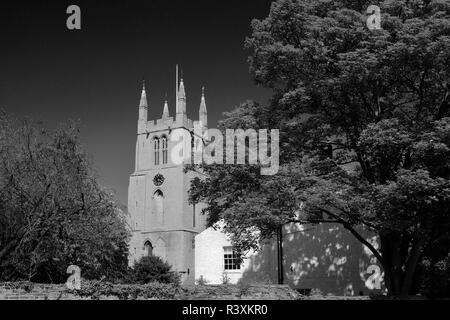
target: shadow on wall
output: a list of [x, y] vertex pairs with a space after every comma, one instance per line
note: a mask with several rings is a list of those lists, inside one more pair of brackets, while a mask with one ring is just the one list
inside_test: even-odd
[[[373, 293], [380, 293], [384, 288], [382, 280], [383, 275], [376, 259], [368, 249], [363, 245], [347, 230], [340, 225], [334, 224], [320, 224], [318, 225], [294, 225], [286, 226], [283, 231], [283, 271], [284, 283], [302, 292], [307, 292], [311, 290], [325, 294], [340, 295], [367, 295]], [[277, 271], [278, 267], [277, 249], [276, 240], [265, 243], [260, 251], [250, 257], [249, 266], [242, 275], [242, 281], [248, 283], [278, 283]], [[367, 238], [376, 246], [376, 237], [366, 234]]]

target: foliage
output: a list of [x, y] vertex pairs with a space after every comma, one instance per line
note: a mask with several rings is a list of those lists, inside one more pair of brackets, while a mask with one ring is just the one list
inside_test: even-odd
[[422, 277], [420, 282], [421, 288], [419, 289], [431, 297], [445, 297], [450, 290], [450, 253], [447, 256], [441, 259], [437, 259], [434, 257], [429, 258], [427, 257], [422, 261], [419, 267], [421, 269], [420, 276]]
[[15, 282], [6, 282], [0, 283], [0, 287], [3, 288], [8, 289], [23, 290], [26, 292], [30, 292], [32, 291], [34, 287], [34, 283], [27, 281], [17, 281]]
[[[450, 252], [449, 242], [441, 239], [450, 239], [450, 111], [450, 1], [355, 1], [280, 0], [273, 3], [268, 18], [252, 21], [252, 32], [245, 45], [251, 51], [250, 66], [256, 83], [273, 90], [273, 96], [268, 106], [247, 102], [225, 116], [220, 128], [280, 128], [280, 172], [274, 176], [260, 176], [258, 166], [201, 166], [207, 178], [194, 180], [190, 192], [191, 202], [206, 202], [205, 212], [210, 226], [223, 219], [235, 245], [242, 250], [256, 248], [262, 239], [274, 236], [281, 225], [288, 223], [339, 223], [368, 248], [383, 266], [387, 288], [392, 295], [416, 293], [420, 286], [419, 265], [436, 242], [441, 243], [444, 251]], [[364, 10], [371, 4], [380, 5], [382, 14], [382, 30], [369, 31], [365, 24], [367, 17]], [[380, 246], [376, 247], [364, 237], [361, 228], [378, 234]]]
[[242, 278], [240, 278], [237, 284], [237, 286], [239, 291], [239, 295], [240, 297], [248, 295], [250, 291], [251, 284]]
[[203, 286], [207, 284], [208, 282], [203, 276], [202, 274], [196, 281], [196, 285], [201, 286]]
[[175, 272], [171, 271], [171, 267], [168, 263], [163, 261], [160, 257], [154, 256], [145, 256], [138, 261], [134, 264], [132, 274], [133, 274], [133, 278], [136, 283], [145, 284], [152, 282], [179, 284], [180, 278]]
[[309, 296], [317, 297], [324, 296], [323, 292], [319, 289], [317, 288], [315, 288], [311, 290], [309, 294]]
[[54, 131], [50, 131], [31, 121], [17, 121], [1, 112], [0, 117], [0, 280], [12, 281], [23, 279], [39, 282], [63, 283], [67, 279], [66, 270], [69, 265], [76, 264], [81, 268], [83, 276], [87, 278], [116, 278], [126, 271], [128, 231], [126, 227], [124, 214], [113, 199], [113, 195], [99, 186], [87, 156], [80, 145], [76, 124], [62, 125]]
[[231, 279], [230, 278], [226, 272], [225, 271], [222, 275], [222, 285], [229, 285], [231, 283]]
[[152, 282], [144, 284], [113, 284], [109, 282], [104, 282], [96, 280], [91, 281], [82, 281], [81, 290], [72, 291], [75, 294], [82, 297], [90, 297], [93, 299], [98, 299], [102, 296], [115, 296], [122, 300], [135, 300], [139, 298], [144, 299], [173, 299], [179, 294], [183, 293], [183, 289], [174, 283], [166, 283]]

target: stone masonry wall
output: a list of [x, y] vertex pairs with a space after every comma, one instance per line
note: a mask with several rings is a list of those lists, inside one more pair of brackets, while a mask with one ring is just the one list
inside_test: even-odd
[[[202, 286], [197, 286], [185, 287], [182, 293], [176, 296], [175, 299], [180, 300], [291, 300], [300, 298], [298, 294], [286, 285], [266, 285], [242, 287], [231, 285], [221, 285], [211, 286], [206, 285]], [[100, 296], [95, 298], [91, 297], [81, 297], [69, 292], [64, 285], [44, 284], [39, 284], [25, 285], [18, 283], [0, 283], [0, 300], [89, 300], [93, 299], [106, 300], [118, 300], [118, 296]], [[138, 297], [137, 299], [143, 299]]]
[[12, 284], [0, 284], [0, 300], [80, 300], [81, 298], [76, 296], [72, 294], [67, 291], [65, 285], [52, 285], [36, 284], [31, 288], [16, 287]]

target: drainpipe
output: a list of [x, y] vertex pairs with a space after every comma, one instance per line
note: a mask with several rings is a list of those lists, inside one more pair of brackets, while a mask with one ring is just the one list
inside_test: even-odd
[[278, 255], [278, 282], [279, 284], [283, 284], [284, 280], [283, 259], [283, 239], [282, 226], [280, 226], [277, 233], [277, 249]]

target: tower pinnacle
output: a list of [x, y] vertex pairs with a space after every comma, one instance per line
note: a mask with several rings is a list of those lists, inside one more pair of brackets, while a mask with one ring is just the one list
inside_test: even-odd
[[200, 111], [202, 111], [206, 112], [206, 107], [205, 94], [204, 92], [205, 88], [203, 85], [202, 90], [202, 94], [201, 98]]
[[180, 81], [179, 94], [179, 99], [181, 99], [179, 100], [184, 99], [185, 101], [186, 97], [184, 83], [183, 78], [182, 77]]
[[207, 113], [205, 96], [204, 89], [206, 88], [202, 87], [202, 93], [200, 106], [199, 111], [199, 119], [203, 126], [206, 127], [207, 127]]
[[185, 114], [186, 112], [186, 96], [183, 78], [181, 77], [180, 83], [179, 86], [177, 93], [177, 114]]
[[141, 133], [145, 131], [145, 128], [147, 124], [148, 118], [148, 105], [147, 101], [145, 84], [145, 80], [143, 80], [142, 90], [141, 95], [139, 106], [138, 130], [138, 133]]
[[139, 107], [142, 108], [148, 108], [147, 98], [146, 95], [145, 80], [143, 80], [143, 85], [142, 89], [140, 102]]
[[168, 103], [167, 98], [164, 103], [164, 106], [162, 118], [167, 118], [171, 115], [169, 115]]

